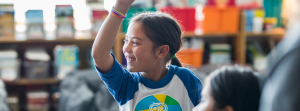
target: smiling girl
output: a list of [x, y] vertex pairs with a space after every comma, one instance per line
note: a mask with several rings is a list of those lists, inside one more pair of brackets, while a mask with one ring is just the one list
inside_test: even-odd
[[180, 61], [176, 58], [175, 54], [179, 51], [182, 44], [181, 39], [182, 33], [179, 25], [174, 18], [167, 14], [159, 13], [143, 13], [135, 16], [130, 22], [124, 42], [123, 52], [127, 60], [127, 69], [123, 68], [110, 51], [116, 38], [121, 23], [130, 6], [135, 0], [117, 0], [117, 2], [101, 27], [95, 40], [93, 45], [92, 54], [96, 67], [101, 79], [104, 81], [108, 89], [115, 99], [119, 104], [122, 111], [191, 111], [194, 106], [198, 104], [201, 98], [200, 94], [202, 89], [202, 83], [190, 70], [181, 67]]

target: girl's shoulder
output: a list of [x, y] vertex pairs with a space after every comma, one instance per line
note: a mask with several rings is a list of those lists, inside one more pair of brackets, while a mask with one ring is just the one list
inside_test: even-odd
[[190, 69], [184, 67], [180, 67], [173, 65], [169, 65], [169, 68], [172, 68], [175, 73], [181, 73], [194, 74]]
[[174, 72], [172, 72], [178, 76], [178, 77], [183, 78], [188, 78], [197, 80], [198, 79], [196, 75], [189, 69], [184, 67], [179, 67], [174, 65], [170, 65], [169, 68], [172, 68]]

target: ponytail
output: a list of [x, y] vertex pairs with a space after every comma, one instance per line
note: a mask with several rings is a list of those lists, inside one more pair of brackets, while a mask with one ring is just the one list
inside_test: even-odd
[[171, 60], [171, 65], [176, 65], [174, 66], [182, 67], [182, 65], [179, 59], [175, 56], [175, 58], [174, 56]]

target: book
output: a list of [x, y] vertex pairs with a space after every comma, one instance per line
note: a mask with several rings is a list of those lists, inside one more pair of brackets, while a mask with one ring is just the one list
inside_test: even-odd
[[13, 5], [0, 5], [0, 39], [3, 38], [14, 38], [14, 14]]
[[25, 56], [25, 60], [23, 64], [24, 64], [25, 70], [25, 77], [29, 79], [44, 79], [49, 77], [49, 69], [50, 63], [49, 65], [50, 57], [49, 55], [44, 48], [38, 47], [33, 47], [31, 48], [26, 49], [24, 56]]
[[44, 21], [43, 16], [43, 11], [41, 10], [28, 10], [26, 13], [26, 18], [27, 32], [26, 30], [27, 35], [27, 39], [44, 39], [44, 30], [43, 26], [44, 28], [43, 19]]
[[57, 38], [73, 38], [74, 36], [75, 31], [74, 26], [74, 20], [73, 13], [73, 9], [71, 5], [56, 5], [55, 12], [55, 13], [57, 24], [56, 34]]
[[231, 64], [231, 48], [229, 44], [211, 44], [210, 47], [210, 64]]
[[12, 49], [8, 49], [4, 50], [0, 50], [0, 78], [4, 81], [11, 81], [16, 80], [19, 76], [19, 65], [20, 63], [17, 57], [18, 57], [18, 53], [14, 50]]
[[31, 92], [27, 92], [27, 105], [28, 111], [48, 111], [49, 101], [48, 103], [48, 98], [49, 96], [47, 92], [45, 91], [29, 91]]
[[56, 78], [60, 79], [60, 80], [64, 78], [67, 74], [78, 69], [79, 64], [79, 60], [78, 56], [79, 50], [77, 46], [75, 45], [64, 45], [66, 46], [61, 45], [57, 45], [54, 49], [55, 62], [55, 66]]

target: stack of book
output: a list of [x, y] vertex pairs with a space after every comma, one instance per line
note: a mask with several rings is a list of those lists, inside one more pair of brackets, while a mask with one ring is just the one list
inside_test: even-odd
[[27, 95], [27, 105], [28, 111], [48, 111], [48, 107], [49, 105], [48, 100], [48, 96], [49, 96], [47, 92], [43, 91], [31, 91], [33, 92], [28, 92]]

